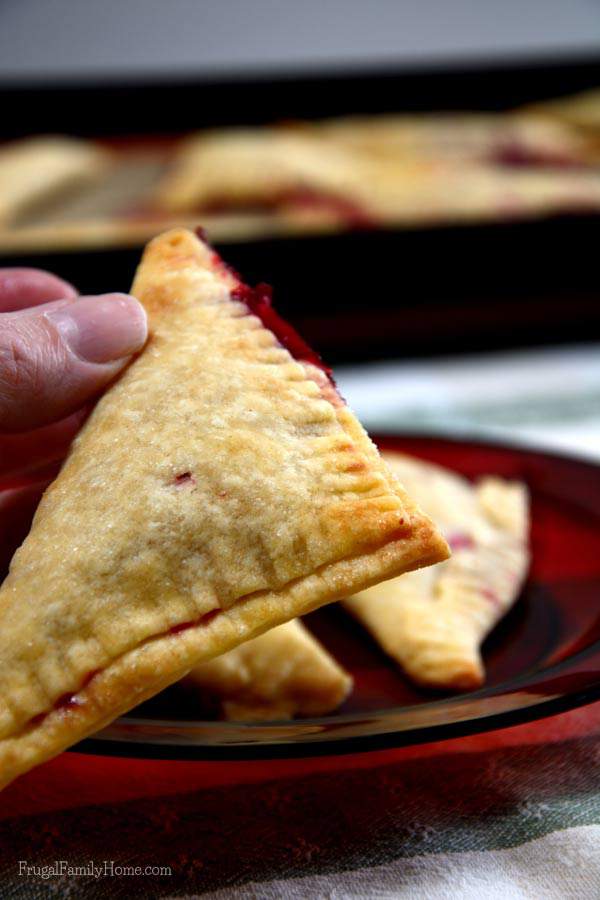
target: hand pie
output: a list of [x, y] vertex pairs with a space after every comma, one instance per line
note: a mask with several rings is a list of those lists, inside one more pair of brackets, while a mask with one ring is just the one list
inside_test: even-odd
[[108, 160], [108, 154], [90, 142], [65, 137], [41, 136], [8, 144], [0, 148], [0, 226], [11, 225], [20, 214], [31, 206], [74, 186], [94, 178], [104, 171]]
[[352, 680], [349, 674], [342, 668], [310, 633], [299, 620], [293, 620], [269, 631], [216, 658], [195, 667], [183, 681], [185, 686], [219, 700], [225, 719], [242, 721], [284, 719], [296, 716], [319, 716], [328, 713], [341, 704], [351, 690]]
[[410, 160], [428, 160], [492, 163], [510, 165], [562, 164], [581, 162], [585, 154], [585, 144], [573, 130], [558, 122], [505, 114], [459, 113], [438, 113], [431, 115], [392, 115], [340, 118], [322, 122], [316, 126], [320, 134], [340, 145], [363, 152], [373, 157], [396, 160], [400, 165]]
[[[138, 247], [155, 236], [157, 232], [157, 217], [122, 218], [116, 217], [94, 220], [66, 220], [58, 222], [42, 222], [4, 230], [0, 229], [0, 253], [23, 253], [94, 249], [112, 247]], [[211, 234], [217, 242], [247, 240], [281, 233], [282, 228], [269, 211], [259, 213], [235, 212], [202, 216], [203, 227], [209, 228]], [[160, 218], [161, 228], [184, 227], [195, 229], [198, 223], [198, 216], [187, 217], [166, 215]]]
[[600, 130], [600, 91], [597, 87], [593, 89], [536, 103], [522, 108], [522, 114], [527, 115], [538, 115], [567, 124], [584, 134], [596, 139]]
[[292, 231], [296, 226], [317, 227], [323, 225], [354, 226], [476, 218], [480, 216], [497, 217], [507, 212], [507, 199], [520, 192], [520, 169], [512, 170], [512, 165], [578, 162], [583, 159], [582, 141], [559, 122], [506, 115], [453, 114], [438, 116], [392, 116], [343, 118], [279, 128], [265, 127], [198, 133], [187, 138], [180, 147], [170, 169], [160, 183], [154, 198], [158, 208], [168, 212], [188, 213], [200, 210], [270, 209], [277, 212]]
[[40, 502], [29, 536], [15, 555], [0, 595], [0, 785], [60, 751], [186, 674], [191, 668], [281, 623], [403, 571], [440, 561], [449, 553], [444, 539], [403, 491], [309, 349], [273, 311], [264, 292], [247, 289], [202, 240], [184, 229], [165, 233], [148, 245], [132, 289], [148, 311], [151, 335], [145, 349], [95, 407], [57, 477]]
[[307, 195], [344, 198], [364, 174], [360, 157], [347, 149], [322, 140], [317, 136], [274, 128], [255, 128], [193, 134], [182, 143], [170, 170], [159, 185], [155, 199], [158, 207], [169, 212], [187, 212], [213, 208], [219, 209], [269, 207], [305, 200]]
[[[466, 165], [457, 160], [405, 158], [401, 163], [392, 159], [380, 159], [371, 163], [368, 178], [360, 179], [352, 186], [349, 199], [364, 221], [382, 226], [425, 224], [440, 222], [464, 222], [515, 219], [548, 214], [600, 208], [600, 174], [594, 169], [560, 169], [525, 167], [510, 167], [474, 162]], [[341, 225], [344, 221], [344, 212], [331, 207], [329, 215], [336, 216]], [[297, 216], [296, 209], [290, 208], [287, 216]]]
[[527, 494], [524, 485], [494, 477], [483, 478], [476, 486], [449, 470], [397, 454], [386, 453], [386, 460], [405, 486], [429, 514], [435, 516], [450, 544], [452, 558], [423, 572], [416, 572], [385, 582], [360, 593], [345, 601], [346, 608], [366, 626], [387, 653], [397, 661], [414, 681], [427, 687], [466, 690], [480, 686], [485, 679], [479, 645], [516, 600], [526, 575], [529, 557], [527, 544], [528, 530]]

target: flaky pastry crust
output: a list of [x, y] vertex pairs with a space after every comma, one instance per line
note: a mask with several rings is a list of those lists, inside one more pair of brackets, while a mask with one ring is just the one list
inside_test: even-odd
[[283, 719], [299, 716], [319, 716], [330, 712], [340, 705], [351, 690], [352, 678], [313, 636], [300, 621], [296, 619], [275, 628], [217, 657], [194, 668], [183, 681], [187, 688], [219, 700], [224, 718], [231, 720], [246, 721]]
[[484, 639], [517, 598], [526, 575], [529, 562], [527, 492], [523, 484], [487, 476], [474, 485], [449, 470], [395, 453], [384, 453], [386, 461], [425, 510], [436, 518], [452, 548], [452, 557], [439, 565], [376, 585], [345, 601], [346, 608], [366, 626], [387, 653], [395, 659], [415, 682], [430, 688], [466, 690], [481, 686], [485, 676], [480, 648]]
[[402, 572], [439, 561], [449, 553], [445, 541], [390, 474], [367, 435], [317, 367], [293, 358], [241, 298], [239, 280], [201, 239], [183, 229], [165, 233], [148, 245], [132, 289], [148, 311], [151, 336], [144, 350], [97, 405], [73, 445], [61, 471], [42, 499], [28, 537], [16, 554], [0, 594], [0, 785], [62, 750], [181, 677], [194, 666], [301, 614]]

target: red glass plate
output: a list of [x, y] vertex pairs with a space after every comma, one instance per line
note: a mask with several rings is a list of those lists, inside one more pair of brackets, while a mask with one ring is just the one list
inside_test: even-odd
[[412, 687], [363, 630], [341, 608], [331, 607], [306, 617], [309, 627], [354, 675], [355, 690], [341, 709], [325, 718], [249, 724], [197, 719], [198, 713], [176, 688], [169, 689], [78, 746], [77, 751], [168, 758], [267, 758], [350, 752], [419, 743], [489, 730], [547, 716], [600, 698], [600, 466], [589, 462], [491, 443], [410, 436], [378, 438], [379, 447], [400, 450], [454, 469], [470, 477], [491, 473], [527, 481], [532, 497], [532, 563], [529, 579], [516, 606], [485, 643], [484, 656], [488, 676], [485, 688], [462, 695], [431, 694]]

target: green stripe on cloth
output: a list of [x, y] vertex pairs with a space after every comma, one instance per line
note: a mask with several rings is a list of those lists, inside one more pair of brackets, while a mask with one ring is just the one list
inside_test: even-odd
[[554, 832], [600, 824], [600, 751], [597, 738], [584, 738], [558, 743], [506, 748], [486, 752], [408, 760], [389, 765], [335, 772], [67, 811], [0, 822], [0, 896], [36, 898], [47, 895], [48, 883], [17, 877], [19, 859], [42, 865], [63, 859], [74, 865], [111, 860], [120, 865], [172, 865], [173, 873], [169, 878], [103, 879], [76, 878], [68, 883], [69, 890], [85, 890], [85, 897], [184, 896], [296, 878], [371, 869], [407, 860], [439, 854], [494, 851], [518, 846]]

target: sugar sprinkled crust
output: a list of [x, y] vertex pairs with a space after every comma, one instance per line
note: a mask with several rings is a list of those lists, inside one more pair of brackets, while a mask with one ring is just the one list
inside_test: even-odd
[[529, 558], [527, 543], [528, 527], [527, 492], [523, 484], [494, 477], [483, 478], [475, 485], [449, 470], [395, 453], [384, 453], [385, 459], [409, 491], [442, 528], [452, 550], [452, 557], [441, 564], [379, 584], [347, 600], [345, 605], [371, 632], [388, 654], [396, 660], [413, 680], [427, 687], [464, 690], [479, 687], [485, 678], [480, 646], [486, 636], [516, 600], [526, 575]]
[[312, 635], [300, 621], [296, 619], [270, 630], [262, 635], [194, 668], [183, 681], [189, 690], [220, 700], [224, 718], [241, 721], [283, 719], [298, 716], [319, 716], [330, 712], [342, 703], [352, 688], [352, 678]]
[[449, 553], [443, 537], [400, 488], [348, 407], [331, 402], [314, 367], [293, 359], [243, 302], [231, 298], [238, 281], [205, 242], [184, 229], [164, 233], [148, 245], [132, 289], [148, 311], [151, 335], [146, 348], [98, 404], [76, 440], [60, 474], [42, 499], [27, 540], [15, 555], [0, 597], [0, 785], [63, 749], [181, 677], [193, 667], [281, 623], [403, 571], [437, 562]]

